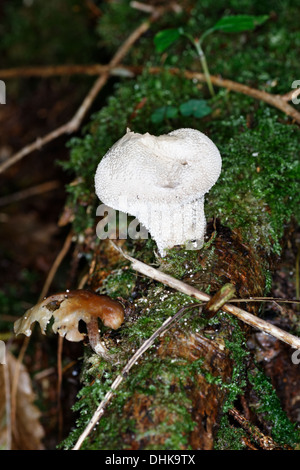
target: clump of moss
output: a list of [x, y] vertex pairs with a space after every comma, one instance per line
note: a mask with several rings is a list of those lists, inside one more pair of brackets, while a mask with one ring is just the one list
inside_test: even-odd
[[278, 122], [270, 110], [263, 108], [253, 129], [248, 129], [245, 119], [240, 119], [241, 128], [231, 137], [227, 140], [221, 138], [219, 146], [222, 156], [223, 164], [222, 173], [217, 185], [212, 189], [208, 199], [207, 213], [221, 218], [223, 224], [241, 229], [245, 241], [255, 247], [262, 247], [265, 251], [279, 254], [281, 250], [280, 243], [284, 230], [284, 225], [293, 217], [300, 221], [300, 195], [297, 189], [300, 175], [300, 166], [298, 154], [300, 136], [297, 128]]
[[288, 445], [294, 447], [300, 443], [300, 429], [293, 423], [289, 420], [286, 414], [283, 410], [279, 399], [270, 381], [263, 372], [258, 367], [248, 373], [248, 377], [254, 391], [257, 396], [258, 402], [255, 408], [255, 412], [262, 417], [265, 422], [269, 423], [271, 430], [271, 434], [275, 441], [276, 442], [282, 445]]
[[103, 281], [103, 285], [101, 289], [104, 292], [109, 296], [113, 298], [120, 297], [126, 298], [130, 297], [130, 295], [134, 287], [135, 283], [135, 274], [131, 270], [123, 269], [117, 269], [109, 274]]
[[214, 450], [242, 450], [246, 447], [244, 443], [243, 438], [247, 436], [246, 432], [241, 428], [237, 428], [231, 424], [227, 415], [223, 415], [218, 432], [217, 438], [215, 443]]
[[268, 426], [270, 433], [276, 444], [281, 445], [287, 445], [293, 448], [300, 442], [300, 432], [296, 425], [289, 420], [281, 405], [280, 401], [270, 381], [262, 370], [256, 366], [249, 368], [249, 364], [250, 352], [247, 347], [245, 335], [241, 329], [236, 319], [228, 316], [228, 320], [234, 327], [231, 340], [225, 340], [225, 343], [230, 352], [234, 365], [230, 384], [221, 384], [229, 392], [225, 403], [223, 407], [223, 415], [220, 424], [215, 445], [215, 449], [225, 450], [228, 449], [234, 450], [241, 449], [245, 446], [242, 438], [248, 435], [241, 429], [230, 423], [228, 416], [228, 410], [235, 406], [239, 399], [247, 391], [252, 390], [252, 394], [255, 399], [250, 407], [254, 413], [264, 424]]

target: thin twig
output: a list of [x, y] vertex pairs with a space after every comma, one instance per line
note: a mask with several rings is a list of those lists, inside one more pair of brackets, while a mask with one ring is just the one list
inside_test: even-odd
[[236, 408], [233, 408], [228, 411], [246, 432], [247, 431], [257, 444], [258, 443], [263, 450], [270, 450], [279, 449], [279, 447], [270, 436], [267, 436], [262, 433], [259, 428], [248, 421], [244, 416], [240, 414]]
[[69, 250], [72, 243], [73, 235], [73, 231], [71, 230], [66, 238], [62, 248], [58, 254], [49, 272], [41, 292], [39, 297], [39, 301], [38, 302], [42, 301], [43, 299], [47, 294], [49, 290], [51, 284], [58, 269]]
[[[112, 245], [128, 260], [131, 262], [133, 269], [140, 273], [192, 297], [204, 302], [208, 302], [211, 298], [208, 294], [204, 293], [193, 287], [173, 277], [137, 260], [134, 258], [123, 252], [123, 250], [111, 241]], [[253, 315], [233, 305], [227, 303], [223, 305], [222, 310], [223, 310], [235, 316], [245, 323], [255, 328], [265, 332], [288, 344], [295, 349], [300, 349], [300, 338], [293, 335], [260, 318]]]
[[[28, 145], [5, 161], [0, 166], [0, 173], [1, 173], [33, 151], [41, 148], [45, 144], [59, 137], [64, 134], [69, 134], [77, 131], [96, 97], [106, 83], [110, 76], [109, 70], [100, 75], [85, 98], [77, 111], [71, 120], [46, 135], [42, 138], [40, 138]], [[135, 29], [117, 51], [109, 63], [109, 67], [116, 67], [123, 59], [132, 46], [149, 28], [152, 21], [162, 15], [165, 9], [156, 9], [149, 20], [145, 21]]]
[[[288, 103], [286, 98], [282, 98], [287, 95], [275, 95], [262, 90], [255, 89], [248, 86], [228, 79], [224, 79], [218, 76], [211, 75], [211, 81], [215, 86], [225, 88], [232, 91], [244, 94], [258, 100], [266, 102], [267, 104], [280, 110], [288, 116], [292, 117], [300, 125], [300, 112], [290, 105]], [[206, 82], [205, 74], [176, 68], [170, 68], [168, 72], [175, 74], [180, 74], [189, 79], [199, 80], [201, 82]], [[163, 69], [160, 67], [151, 67], [149, 70], [150, 73], [160, 73]]]
[[[21, 366], [23, 362], [24, 356], [28, 346], [31, 337], [26, 337], [23, 342], [21, 349], [19, 353], [13, 378], [12, 384], [11, 403], [11, 417], [12, 429], [14, 433], [15, 428], [16, 412], [16, 408], [17, 388], [20, 374]], [[57, 256], [47, 277], [42, 290], [39, 297], [39, 302], [44, 298], [48, 291], [52, 281], [58, 268], [66, 255], [71, 245], [73, 235], [72, 230], [67, 237], [61, 250]]]
[[[2, 78], [22, 77], [33, 76], [48, 77], [58, 75], [63, 75], [84, 74], [91, 75], [106, 74], [131, 77], [135, 74], [140, 74], [144, 69], [144, 67], [133, 66], [126, 66], [120, 65], [116, 67], [111, 64], [105, 65], [96, 64], [88, 65], [75, 65], [57, 66], [35, 67], [28, 67], [0, 70], [0, 74]], [[218, 87], [222, 87], [235, 92], [242, 93], [255, 99], [263, 101], [272, 106], [280, 110], [300, 124], [300, 112], [287, 103], [297, 97], [300, 93], [300, 89], [292, 90], [283, 95], [269, 93], [263, 90], [259, 90], [240, 83], [217, 76], [210, 75], [211, 80], [214, 85]], [[151, 67], [147, 70], [152, 74], [157, 74], [162, 72], [162, 70], [166, 70], [173, 74], [181, 74], [190, 79], [195, 79], [205, 83], [206, 80], [204, 74], [202, 73], [174, 68], [165, 69], [161, 67]], [[34, 151], [39, 142], [34, 142], [34, 147]]]
[[284, 303], [299, 304], [300, 300], [284, 299], [280, 298], [268, 297], [252, 297], [248, 298], [244, 298], [238, 299], [239, 298], [234, 298], [230, 300], [230, 303], [234, 303], [263, 302], [269, 302]]
[[183, 307], [172, 317], [168, 317], [165, 321], [153, 334], [150, 338], [146, 340], [130, 359], [117, 377], [112, 384], [110, 390], [106, 394], [104, 398], [99, 405], [96, 410], [94, 414], [73, 448], [73, 450], [79, 450], [83, 442], [97, 424], [101, 418], [107, 405], [112, 398], [116, 390], [123, 380], [125, 378], [126, 378], [130, 370], [137, 361], [152, 345], [156, 339], [160, 336], [165, 333], [169, 326], [185, 314], [188, 309], [197, 307], [197, 304], [192, 304]]
[[292, 100], [297, 98], [300, 93], [300, 88], [296, 88], [298, 89], [294, 89], [283, 95], [281, 95], [281, 98], [285, 101], [292, 101]]
[[54, 180], [52, 181], [45, 182], [38, 185], [32, 186], [23, 190], [4, 196], [0, 198], [0, 206], [5, 206], [28, 198], [40, 194], [51, 191], [60, 187], [61, 183], [58, 181]]
[[151, 13], [154, 11], [155, 7], [154, 5], [148, 5], [141, 2], [135, 1], [131, 1], [130, 3], [130, 7], [144, 12], [147, 13]]

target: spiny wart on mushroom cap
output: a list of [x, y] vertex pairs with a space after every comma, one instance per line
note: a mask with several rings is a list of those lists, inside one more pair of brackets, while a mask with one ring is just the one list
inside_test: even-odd
[[184, 128], [156, 137], [148, 133], [142, 134], [133, 132], [128, 129], [126, 134], [111, 147], [99, 163], [95, 177], [95, 186], [96, 194], [102, 202], [116, 210], [120, 210], [136, 217], [156, 241], [160, 254], [165, 257], [166, 250], [176, 245], [185, 245], [189, 248], [195, 247], [199, 248], [203, 245], [206, 226], [204, 210], [204, 196], [216, 182], [221, 172], [222, 161], [219, 151], [215, 145], [206, 135], [195, 129]]

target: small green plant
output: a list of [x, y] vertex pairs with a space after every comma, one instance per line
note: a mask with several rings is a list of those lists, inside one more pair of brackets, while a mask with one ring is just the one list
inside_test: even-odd
[[191, 99], [186, 102], [182, 103], [179, 107], [168, 105], [158, 108], [152, 113], [151, 117], [151, 121], [156, 124], [164, 121], [164, 119], [169, 119], [176, 118], [179, 112], [182, 116], [187, 117], [192, 116], [196, 118], [201, 118], [211, 113], [212, 110], [210, 106], [208, 105], [206, 100], [195, 99]]
[[160, 53], [164, 51], [182, 36], [186, 37], [194, 46], [199, 57], [209, 90], [211, 95], [214, 96], [214, 91], [210, 76], [206, 58], [202, 46], [204, 39], [210, 34], [216, 31], [220, 31], [230, 33], [235, 33], [253, 30], [259, 25], [263, 24], [268, 19], [268, 15], [252, 16], [254, 15], [236, 15], [232, 16], [226, 16], [222, 18], [213, 26], [205, 31], [199, 38], [195, 38], [188, 33], [181, 27], [162, 30], [155, 35], [154, 42], [156, 49], [156, 51]]

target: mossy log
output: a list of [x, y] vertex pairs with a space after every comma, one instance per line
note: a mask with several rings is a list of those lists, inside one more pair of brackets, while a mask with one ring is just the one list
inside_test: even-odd
[[[247, 374], [256, 375], [256, 367], [245, 344], [251, 328], [221, 311], [212, 316], [208, 314], [204, 304], [195, 303], [195, 307], [180, 321], [159, 338], [153, 347], [142, 356], [117, 391], [96, 429], [84, 444], [85, 448], [137, 450], [146, 449], [210, 450], [222, 445], [225, 429], [230, 430], [222, 421], [229, 408], [245, 406], [245, 398], [251, 394], [257, 408], [259, 399], [254, 397]], [[115, 253], [108, 240], [100, 243], [95, 251], [88, 283], [90, 289], [106, 292], [125, 303], [126, 321], [118, 333], [103, 332], [107, 345], [118, 357], [117, 364], [107, 362], [94, 355], [86, 359], [85, 372], [86, 387], [82, 389], [82, 398], [78, 405], [81, 410], [82, 425], [84, 415], [90, 416], [116, 376], [136, 349], [159, 327], [168, 316], [173, 315], [181, 308], [192, 303], [193, 299], [158, 283], [135, 274], [121, 256]], [[238, 230], [231, 231], [216, 220], [208, 225], [206, 245], [200, 251], [188, 251], [176, 246], [164, 259], [152, 256], [155, 245], [150, 242], [135, 242], [135, 249], [141, 259], [154, 263], [160, 269], [204, 291], [214, 294], [226, 283], [234, 285], [238, 298], [245, 298], [265, 295], [266, 275], [272, 261], [266, 253], [259, 253], [244, 242]], [[233, 447], [243, 447], [243, 439], [238, 433]], [[245, 307], [254, 314], [260, 314], [255, 303]], [[254, 423], [258, 420], [254, 414]]]
[[[144, 354], [119, 387], [96, 428], [83, 443], [82, 449], [187, 449], [244, 448], [247, 433], [234, 426], [228, 411], [234, 406], [254, 424], [262, 424], [262, 430], [273, 437], [278, 445], [298, 443], [294, 427], [287, 419], [269, 384], [260, 373], [246, 342], [252, 329], [221, 310], [211, 317], [194, 299], [134, 272], [127, 261], [110, 246], [109, 240], [96, 240], [94, 227], [97, 202], [90, 192], [99, 158], [120, 136], [121, 130], [132, 124], [136, 132], [145, 133], [145, 121], [150, 125], [146, 129], [155, 135], [169, 132], [169, 122], [158, 126], [151, 121], [151, 114], [161, 99], [152, 76], [145, 75], [132, 84], [122, 85], [108, 105], [95, 116], [85, 137], [74, 140], [69, 163], [65, 166], [80, 175], [76, 184], [69, 187], [70, 197], [69, 204], [74, 216], [73, 228], [85, 242], [75, 252], [86, 253], [89, 260], [89, 276], [85, 287], [123, 301], [126, 312], [125, 322], [117, 332], [112, 333], [102, 328], [101, 332], [109, 350], [118, 357], [115, 363], [104, 361], [87, 350], [82, 375], [84, 385], [74, 409], [79, 411], [78, 425], [65, 442], [67, 448], [72, 447], [89, 422], [94, 412], [116, 378], [133, 354], [167, 318], [195, 301], [195, 308], [191, 309]], [[269, 293], [274, 262], [280, 253], [285, 224], [293, 218], [299, 221], [299, 131], [295, 126], [280, 122], [274, 112], [262, 105], [258, 111], [252, 110], [256, 123], [250, 126], [240, 110], [230, 118], [226, 109], [221, 119], [209, 121], [204, 130], [217, 145], [222, 156], [222, 172], [218, 182], [206, 196], [205, 211], [208, 222], [206, 243], [201, 250], [196, 251], [175, 247], [162, 259], [156, 254], [157, 248], [153, 241], [125, 240], [123, 249], [136, 258], [212, 295], [227, 283], [232, 283], [239, 298], [260, 297]], [[182, 90], [185, 85], [190, 96], [190, 82], [168, 75], [158, 76], [163, 90], [174, 90], [174, 103], [182, 102]], [[128, 117], [139, 105], [142, 95], [154, 103], [142, 108], [133, 124]], [[256, 316], [261, 314], [257, 303], [245, 303], [240, 306]], [[231, 96], [231, 112], [236, 113], [241, 103]], [[198, 128], [199, 124], [192, 119], [176, 124]], [[250, 112], [251, 102], [243, 107]]]

